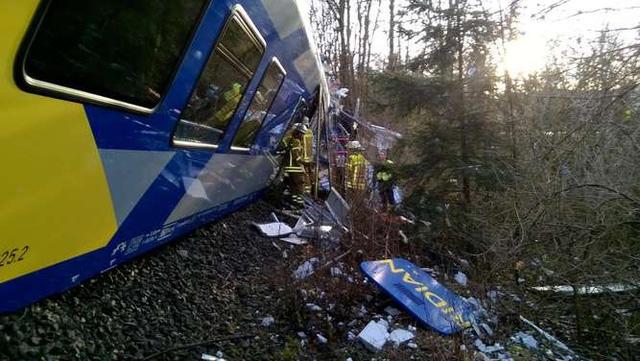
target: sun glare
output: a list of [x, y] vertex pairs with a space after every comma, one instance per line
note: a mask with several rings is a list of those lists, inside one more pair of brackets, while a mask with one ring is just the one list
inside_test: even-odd
[[511, 42], [506, 45], [506, 53], [503, 62], [498, 66], [501, 72], [507, 71], [513, 77], [526, 77], [544, 68], [547, 56], [546, 48], [543, 41], [532, 38], [524, 37]]

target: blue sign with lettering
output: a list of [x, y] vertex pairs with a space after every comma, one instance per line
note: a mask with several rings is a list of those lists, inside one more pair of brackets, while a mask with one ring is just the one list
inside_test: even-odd
[[366, 262], [361, 263], [361, 269], [365, 275], [375, 283], [406, 310], [423, 324], [443, 334], [448, 335], [456, 333], [470, 327], [471, 307], [465, 300], [443, 286], [429, 275], [418, 267], [405, 259], [398, 258], [385, 260]]

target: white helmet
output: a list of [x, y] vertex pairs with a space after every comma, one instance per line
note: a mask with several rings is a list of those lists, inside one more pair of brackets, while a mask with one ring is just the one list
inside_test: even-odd
[[348, 148], [346, 149], [355, 150], [362, 150], [363, 148], [359, 141], [349, 141], [346, 146]]

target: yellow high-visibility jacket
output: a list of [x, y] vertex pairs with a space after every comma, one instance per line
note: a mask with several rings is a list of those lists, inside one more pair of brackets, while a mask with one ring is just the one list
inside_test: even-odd
[[285, 160], [284, 173], [305, 173], [304, 167], [302, 161], [302, 144], [300, 140], [292, 137], [286, 140], [287, 144], [287, 151]]
[[308, 129], [303, 136], [302, 144], [303, 150], [303, 160], [302, 158], [303, 163], [308, 164], [312, 163], [313, 161], [313, 131], [310, 129]]
[[368, 162], [367, 161], [363, 154], [357, 153], [349, 155], [346, 166], [346, 187], [350, 189], [360, 190], [364, 190], [366, 187], [366, 171]]
[[239, 84], [235, 84], [232, 88], [223, 94], [223, 99], [226, 101], [214, 115], [214, 121], [213, 126], [219, 128], [225, 128], [236, 109], [238, 104], [242, 97], [242, 88]]

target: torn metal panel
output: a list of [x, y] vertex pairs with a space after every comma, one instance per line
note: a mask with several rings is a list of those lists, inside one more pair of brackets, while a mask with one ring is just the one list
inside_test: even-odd
[[410, 314], [424, 325], [446, 335], [450, 335], [461, 331], [471, 326], [472, 311], [470, 305], [456, 294], [446, 288], [417, 266], [404, 259], [397, 258], [378, 261], [361, 263], [361, 269], [364, 274], [390, 296]]
[[335, 188], [332, 188], [329, 196], [325, 202], [326, 207], [340, 227], [348, 230], [347, 226], [349, 221], [350, 206], [338, 192]]

